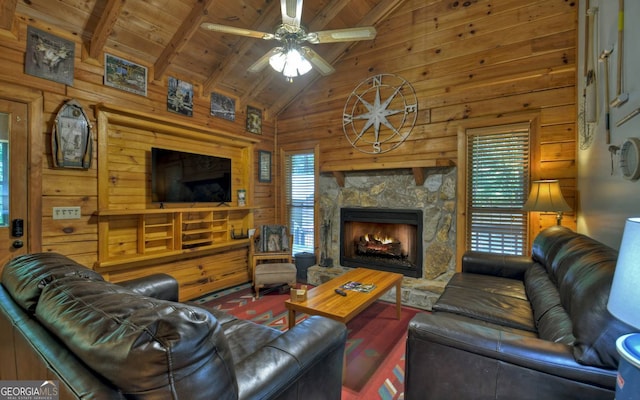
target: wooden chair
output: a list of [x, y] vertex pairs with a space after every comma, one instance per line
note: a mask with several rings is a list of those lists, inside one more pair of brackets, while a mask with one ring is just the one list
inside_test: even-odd
[[250, 259], [252, 275], [252, 281], [257, 299], [259, 296], [259, 290], [267, 285], [286, 284], [293, 286], [296, 284], [296, 278], [297, 272], [292, 255], [292, 245], [293, 237], [289, 234], [286, 226], [282, 225], [262, 225], [256, 232], [250, 243]]

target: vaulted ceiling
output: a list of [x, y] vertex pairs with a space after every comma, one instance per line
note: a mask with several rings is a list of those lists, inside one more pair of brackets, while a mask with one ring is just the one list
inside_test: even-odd
[[[10, 29], [14, 16], [40, 28], [51, 28], [78, 36], [83, 43], [82, 60], [88, 62], [102, 62], [105, 52], [148, 66], [150, 79], [160, 81], [169, 76], [188, 81], [202, 89], [202, 95], [217, 91], [237, 97], [241, 103], [251, 103], [260, 106], [272, 115], [276, 115], [303, 93], [306, 87], [323, 77], [315, 70], [290, 82], [269, 67], [255, 74], [246, 69], [275, 46], [278, 42], [210, 31], [202, 28], [201, 23], [206, 22], [272, 33], [282, 20], [280, 0], [59, 0], [55, 1], [17, 0], [4, 0], [1, 9], [0, 28]], [[308, 32], [377, 25], [403, 0], [304, 0], [301, 22]], [[310, 45], [316, 52], [330, 63], [335, 64], [353, 45], [376, 46], [375, 40], [364, 42], [345, 42]]]

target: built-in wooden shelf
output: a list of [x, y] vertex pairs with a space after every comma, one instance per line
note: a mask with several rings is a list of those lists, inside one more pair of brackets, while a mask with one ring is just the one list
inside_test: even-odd
[[415, 179], [416, 185], [422, 185], [425, 180], [425, 169], [437, 167], [450, 167], [455, 166], [455, 162], [450, 159], [428, 159], [430, 160], [406, 161], [376, 162], [355, 164], [347, 162], [330, 162], [324, 163], [321, 167], [321, 173], [332, 173], [340, 187], [344, 187], [345, 179], [345, 173], [349, 172], [362, 171], [387, 170], [392, 169], [411, 169]]
[[220, 206], [219, 207], [165, 208], [130, 210], [102, 210], [98, 212], [99, 237], [100, 249], [97, 267], [104, 268], [174, 257], [195, 252], [203, 252], [249, 245], [248, 239], [234, 239], [231, 232], [235, 230], [248, 230], [252, 223], [252, 207]]

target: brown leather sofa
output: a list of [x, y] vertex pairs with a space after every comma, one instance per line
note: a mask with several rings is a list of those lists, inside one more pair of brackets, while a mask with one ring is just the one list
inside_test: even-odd
[[59, 382], [60, 399], [208, 399], [340, 399], [346, 328], [343, 324], [321, 317], [311, 317], [284, 333], [274, 329], [239, 319], [225, 313], [178, 302], [178, 284], [171, 276], [161, 274], [117, 284], [107, 282], [98, 274], [56, 253], [38, 253], [15, 258], [4, 266], [0, 288], [0, 380], [55, 380]]
[[616, 251], [590, 238], [559, 226], [543, 230], [535, 239], [531, 257], [502, 256], [475, 252], [467, 252], [462, 259], [462, 272], [454, 275], [430, 313], [419, 313], [410, 323], [408, 332], [405, 385], [406, 400], [446, 399], [614, 399], [618, 356], [615, 346], [616, 338], [634, 330], [612, 316], [606, 309], [617, 257]]

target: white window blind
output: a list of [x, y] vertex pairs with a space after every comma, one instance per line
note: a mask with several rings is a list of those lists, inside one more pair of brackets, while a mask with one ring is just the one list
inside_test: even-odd
[[293, 254], [300, 252], [314, 253], [314, 220], [315, 172], [314, 167], [315, 165], [313, 153], [302, 153], [300, 154], [290, 154], [285, 157], [286, 197], [289, 219], [289, 225], [293, 238]]
[[510, 126], [472, 130], [467, 138], [467, 248], [471, 250], [514, 255], [526, 254], [528, 227], [528, 214], [522, 210], [528, 194], [530, 170], [529, 127], [525, 123]]

